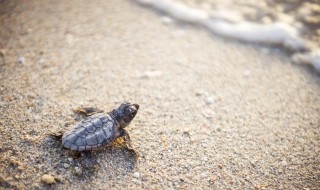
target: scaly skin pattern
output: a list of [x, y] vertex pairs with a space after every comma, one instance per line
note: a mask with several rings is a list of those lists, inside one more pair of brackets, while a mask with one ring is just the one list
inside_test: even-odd
[[74, 129], [70, 131], [63, 135], [62, 140], [62, 145], [66, 148], [71, 150], [80, 151], [93, 150], [103, 146], [111, 144], [115, 139], [119, 137], [120, 133], [120, 126], [117, 121], [114, 120], [110, 115], [103, 113], [97, 113], [87, 118], [76, 125]]

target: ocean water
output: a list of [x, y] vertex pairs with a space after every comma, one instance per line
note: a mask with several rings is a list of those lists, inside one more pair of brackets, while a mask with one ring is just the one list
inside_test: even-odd
[[293, 63], [300, 64], [311, 64], [320, 74], [320, 4], [315, 1], [301, 1], [297, 0], [283, 1], [272, 0], [264, 1], [243, 0], [239, 1], [231, 0], [222, 1], [212, 0], [133, 0], [155, 10], [160, 11], [167, 15], [167, 18], [162, 18], [164, 22], [168, 23], [172, 20], [187, 22], [202, 26], [216, 35], [246, 42], [262, 44], [269, 44], [280, 47], [286, 50], [289, 54]]

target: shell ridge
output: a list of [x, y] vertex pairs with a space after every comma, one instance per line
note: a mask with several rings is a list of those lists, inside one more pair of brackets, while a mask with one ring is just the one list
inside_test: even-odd
[[99, 143], [99, 141], [97, 136], [94, 132], [94, 135], [96, 139], [97, 143]]

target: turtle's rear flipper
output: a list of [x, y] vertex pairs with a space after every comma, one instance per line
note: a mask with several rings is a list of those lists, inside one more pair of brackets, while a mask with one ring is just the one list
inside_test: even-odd
[[79, 108], [73, 109], [73, 112], [79, 114], [83, 116], [89, 116], [93, 115], [97, 113], [101, 113], [104, 111], [97, 108], [91, 107], [82, 107], [84, 108]]
[[47, 136], [54, 138], [56, 140], [60, 141], [61, 140], [64, 133], [63, 131], [57, 131], [53, 132]]

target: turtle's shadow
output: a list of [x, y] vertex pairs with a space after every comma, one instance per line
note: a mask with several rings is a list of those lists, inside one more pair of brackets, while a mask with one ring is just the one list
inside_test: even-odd
[[132, 150], [126, 148], [122, 148], [116, 147], [110, 146], [112, 147], [106, 147], [96, 151], [92, 152], [94, 157], [96, 158], [101, 168], [108, 170], [108, 168], [109, 168], [115, 171], [117, 170], [121, 170], [126, 172], [130, 172], [133, 171], [137, 164], [138, 156], [136, 152]]
[[54, 150], [53, 154], [59, 155], [59, 160], [56, 160], [56, 168], [63, 168], [67, 164], [71, 167], [67, 168], [72, 171], [76, 176], [90, 177], [96, 173], [105, 170], [104, 174], [105, 173], [115, 174], [126, 173], [130, 173], [134, 170], [137, 165], [138, 156], [135, 151], [130, 149], [111, 146], [101, 148], [97, 150], [91, 151], [90, 150], [91, 158], [95, 163], [94, 165], [88, 165], [84, 164], [86, 159], [81, 152], [72, 151], [64, 148], [62, 146], [61, 140], [60, 136], [49, 135], [47, 138], [51, 139], [49, 145], [46, 141], [46, 147]]

